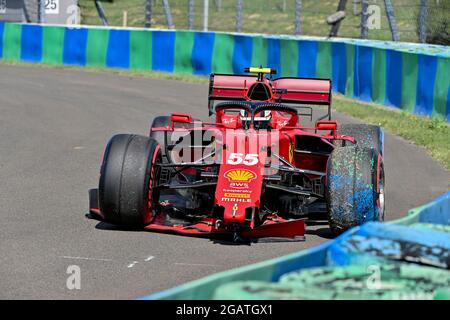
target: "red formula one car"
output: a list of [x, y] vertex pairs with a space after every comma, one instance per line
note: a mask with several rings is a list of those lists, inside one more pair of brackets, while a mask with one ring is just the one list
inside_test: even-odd
[[[108, 222], [130, 228], [138, 228], [189, 235], [232, 235], [234, 240], [268, 237], [304, 239], [306, 218], [328, 219], [331, 231], [338, 234], [351, 227], [370, 221], [384, 220], [384, 206], [383, 131], [379, 126], [361, 125], [339, 125], [331, 119], [331, 81], [322, 79], [284, 78], [272, 79], [275, 70], [266, 68], [247, 68], [248, 75], [211, 74], [209, 89], [209, 114], [216, 116], [213, 122], [194, 121], [191, 115], [175, 113], [155, 118], [148, 137], [128, 134], [119, 134], [112, 137], [105, 149], [101, 166], [99, 187], [90, 191], [90, 212]], [[327, 114], [318, 119], [310, 128], [301, 123], [313, 119], [313, 109], [325, 110], [316, 105], [327, 106]]]

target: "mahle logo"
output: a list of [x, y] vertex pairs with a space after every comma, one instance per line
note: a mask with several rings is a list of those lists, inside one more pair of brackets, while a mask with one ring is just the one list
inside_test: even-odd
[[256, 174], [252, 171], [244, 169], [232, 169], [234, 170], [230, 170], [225, 173], [225, 177], [227, 177], [230, 182], [237, 182], [235, 181], [244, 182], [249, 182], [254, 179], [256, 178]]

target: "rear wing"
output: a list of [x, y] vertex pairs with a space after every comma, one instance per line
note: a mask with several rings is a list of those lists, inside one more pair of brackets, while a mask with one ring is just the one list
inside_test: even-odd
[[326, 105], [331, 105], [331, 80], [327, 79], [290, 78], [279, 78], [274, 80], [273, 81], [273, 87], [275, 90], [275, 99], [281, 103], [298, 103], [303, 104]]
[[[329, 108], [329, 116], [331, 116], [330, 108], [332, 95], [331, 90], [332, 89], [331, 80], [327, 79], [296, 78], [292, 77], [285, 77], [274, 79], [269, 79], [265, 77], [246, 75], [211, 74], [209, 84], [209, 111], [213, 114], [214, 101], [218, 100], [237, 101], [259, 101], [285, 103], [301, 105], [327, 105]], [[266, 85], [267, 96], [261, 99], [253, 99], [250, 90], [257, 82]], [[259, 89], [266, 87], [262, 86]]]

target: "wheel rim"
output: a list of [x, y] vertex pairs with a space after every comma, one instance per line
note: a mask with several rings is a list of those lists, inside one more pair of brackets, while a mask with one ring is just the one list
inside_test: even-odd
[[379, 215], [378, 219], [381, 221], [384, 221], [385, 207], [385, 189], [384, 174], [384, 170], [381, 166], [380, 171], [379, 185], [378, 200], [378, 205]]
[[147, 198], [148, 204], [148, 211], [149, 217], [147, 223], [151, 223], [155, 217], [157, 212], [157, 208], [159, 200], [159, 194], [155, 193], [153, 189], [155, 181], [158, 181], [159, 173], [160, 172], [159, 168], [154, 165], [161, 163], [161, 157], [159, 152], [160, 150], [159, 144], [154, 153], [154, 157], [152, 160], [152, 171], [150, 177], [149, 186], [149, 190]]

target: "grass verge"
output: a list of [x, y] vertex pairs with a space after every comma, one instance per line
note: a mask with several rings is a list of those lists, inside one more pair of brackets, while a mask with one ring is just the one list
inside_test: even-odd
[[[335, 94], [333, 100], [333, 109], [340, 113], [359, 119], [366, 123], [379, 125], [385, 128], [386, 131], [402, 137], [416, 145], [425, 147], [429, 154], [446, 168], [450, 171], [450, 125], [441, 119], [416, 116], [401, 110], [393, 109], [381, 106], [371, 103], [365, 103], [350, 99], [340, 94]], [[0, 64], [37, 67], [75, 70], [89, 72], [97, 72], [110, 73], [124, 76], [154, 78], [183, 81], [183, 82], [199, 84], [208, 84], [208, 78], [204, 76], [200, 76], [177, 74], [149, 71], [142, 71], [119, 69], [99, 68], [83, 67], [77, 66], [55, 65], [4, 61], [0, 59]]]
[[417, 145], [425, 147], [430, 155], [444, 165], [450, 171], [450, 125], [442, 119], [417, 116], [398, 109], [390, 108], [370, 103], [359, 102], [345, 97], [339, 94], [335, 94], [333, 100], [333, 108], [338, 112], [361, 120], [365, 123], [379, 125], [385, 128], [386, 131], [401, 137]]

